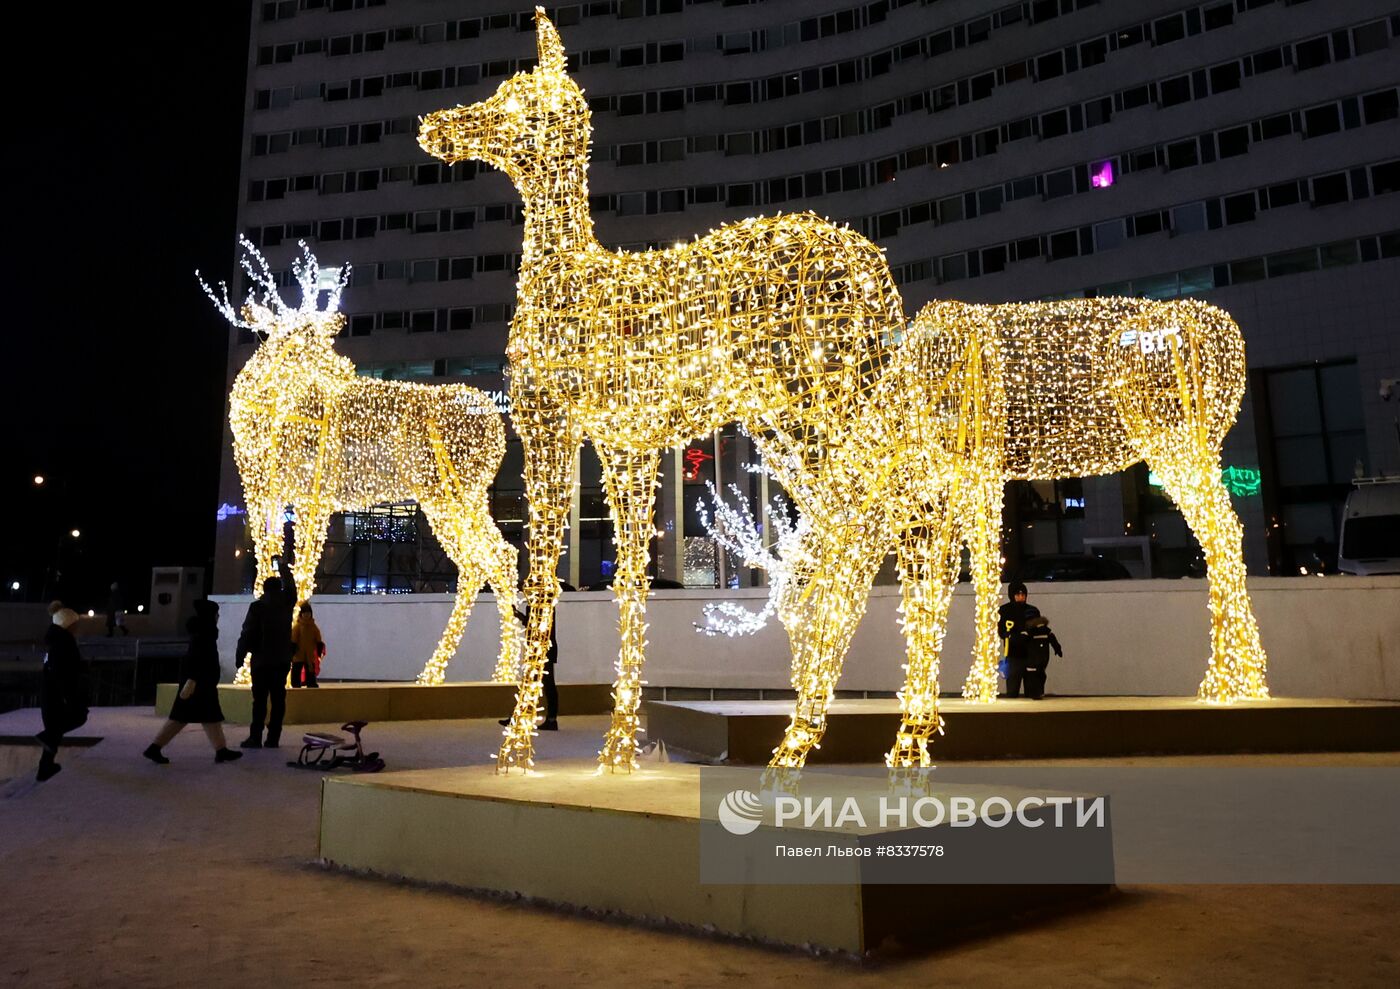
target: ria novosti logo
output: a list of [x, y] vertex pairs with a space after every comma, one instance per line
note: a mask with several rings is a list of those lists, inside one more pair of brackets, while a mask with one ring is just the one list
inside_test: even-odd
[[762, 820], [763, 805], [757, 794], [745, 789], [737, 789], [728, 793], [721, 802], [718, 808], [718, 817], [720, 822], [729, 833], [738, 836], [748, 835], [758, 828]]
[[[995, 829], [1014, 823], [1022, 828], [1033, 829], [1048, 825], [1054, 828], [1106, 828], [1107, 810], [1106, 798], [1063, 795], [1018, 794], [1016, 799], [996, 795], [977, 797], [970, 795], [880, 796], [878, 800], [853, 796], [796, 797], [784, 794], [772, 799], [774, 828], [840, 830], [848, 827], [894, 829], [950, 827], [963, 828], [982, 826]], [[717, 811], [719, 821], [729, 833], [740, 837], [755, 832], [763, 821], [766, 802], [749, 789], [734, 789], [720, 801]]]

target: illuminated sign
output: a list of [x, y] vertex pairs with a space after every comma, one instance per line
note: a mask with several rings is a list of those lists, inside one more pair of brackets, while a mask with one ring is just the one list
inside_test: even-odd
[[228, 503], [222, 503], [217, 510], [216, 515], [217, 521], [222, 522], [231, 517], [247, 514], [243, 507]]
[[1164, 352], [1170, 349], [1169, 339], [1181, 337], [1179, 327], [1169, 326], [1158, 330], [1140, 331], [1128, 330], [1121, 333], [1119, 339], [1120, 347], [1138, 347], [1144, 355], [1156, 352]]
[[686, 465], [683, 471], [684, 480], [692, 481], [698, 479], [701, 466], [705, 460], [715, 459], [710, 455], [698, 448], [687, 448], [682, 456]]
[[1222, 471], [1221, 477], [1222, 483], [1231, 495], [1239, 497], [1258, 495], [1261, 489], [1261, 474], [1258, 469], [1227, 466]]

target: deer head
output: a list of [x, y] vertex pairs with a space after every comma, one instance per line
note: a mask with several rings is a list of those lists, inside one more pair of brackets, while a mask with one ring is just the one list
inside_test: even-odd
[[536, 7], [538, 66], [530, 72], [519, 73], [503, 82], [491, 97], [478, 103], [433, 112], [420, 120], [419, 145], [429, 154], [450, 164], [465, 160], [480, 160], [507, 173], [523, 192], [546, 174], [554, 172], [562, 158], [586, 162], [590, 130], [589, 111], [581, 89], [567, 74], [565, 53], [560, 37], [542, 8]]

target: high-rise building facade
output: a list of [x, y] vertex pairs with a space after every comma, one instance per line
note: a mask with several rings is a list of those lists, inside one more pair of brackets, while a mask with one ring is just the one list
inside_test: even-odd
[[[602, 0], [549, 7], [594, 114], [590, 199], [599, 240], [620, 250], [665, 245], [746, 216], [807, 209], [848, 223], [884, 248], [910, 314], [931, 298], [991, 302], [1117, 294], [1203, 298], [1230, 311], [1245, 332], [1251, 383], [1239, 422], [1226, 441], [1225, 476], [1246, 526], [1246, 558], [1253, 573], [1291, 573], [1334, 550], [1341, 502], [1354, 475], [1400, 471], [1399, 397], [1383, 401], [1381, 383], [1400, 376], [1400, 12], [1383, 2], [1003, 0]], [[438, 0], [283, 0], [255, 6], [238, 225], [282, 272], [304, 239], [325, 263], [351, 262], [346, 334], [336, 345], [364, 374], [401, 380], [462, 381], [503, 394], [506, 343], [521, 245], [521, 203], [504, 175], [470, 162], [448, 167], [426, 156], [415, 143], [419, 115], [487, 97], [502, 79], [535, 63], [532, 5]], [[1008, 486], [1006, 551], [1011, 558], [1094, 550], [1141, 560], [1159, 576], [1191, 572], [1197, 552], [1188, 531], [1146, 468], [1116, 476]], [[705, 543], [695, 508], [707, 480], [739, 481], [755, 502], [763, 495], [746, 438], [725, 430], [666, 459], [657, 511], [656, 575], [685, 583], [749, 581]], [[412, 509], [403, 506], [337, 519], [322, 570], [323, 591], [443, 589], [452, 577]], [[578, 585], [606, 583], [612, 550], [597, 462], [586, 450], [563, 576]], [[237, 475], [226, 454], [214, 584], [225, 592], [252, 584]], [[525, 519], [519, 443], [513, 442], [493, 496], [493, 512], [510, 537], [519, 539]], [[231, 374], [247, 360], [255, 341], [233, 334]]]

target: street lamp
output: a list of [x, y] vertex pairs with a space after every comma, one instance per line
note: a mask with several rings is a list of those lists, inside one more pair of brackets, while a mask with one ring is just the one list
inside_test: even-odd
[[[44, 498], [50, 510], [46, 512], [48, 524], [52, 524], [65, 515], [71, 516], [71, 505], [68, 499], [68, 478], [60, 475], [56, 481], [42, 473], [36, 472], [32, 477], [33, 488], [46, 491]], [[46, 599], [52, 591], [58, 591], [65, 554], [65, 542], [68, 538], [76, 542], [83, 536], [81, 528], [73, 527], [67, 530], [58, 529], [53, 547], [52, 565], [46, 569], [40, 588], [40, 599]], [[79, 549], [75, 546], [72, 551], [75, 555]]]

